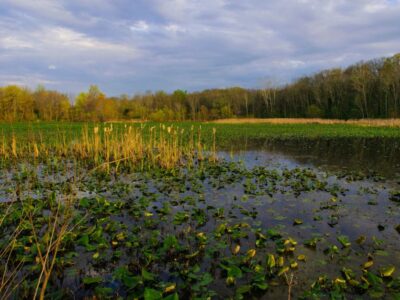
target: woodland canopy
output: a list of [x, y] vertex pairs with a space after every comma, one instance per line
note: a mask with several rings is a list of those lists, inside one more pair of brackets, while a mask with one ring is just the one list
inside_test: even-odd
[[87, 92], [80, 93], [75, 99], [71, 99], [66, 95], [56, 91], [48, 90], [41, 86], [34, 90], [13, 85], [0, 87], [0, 121], [31, 121], [35, 120], [52, 121], [102, 121], [135, 119], [159, 121], [206, 120], [235, 117], [244, 117], [267, 118], [271, 117], [312, 118], [358, 119], [363, 118], [400, 118], [400, 53], [391, 57], [361, 62], [344, 69], [339, 68], [326, 70], [310, 76], [302, 77], [292, 83], [282, 86], [272, 86], [262, 89], [247, 89], [236, 87], [221, 89], [212, 89], [191, 93], [181, 90], [168, 94], [162, 91], [153, 92], [132, 96], [108, 97], [95, 85], [91, 86]]

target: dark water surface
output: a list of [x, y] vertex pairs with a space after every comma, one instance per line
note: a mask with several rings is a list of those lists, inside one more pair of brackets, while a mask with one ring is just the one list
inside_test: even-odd
[[386, 139], [372, 138], [368, 139], [352, 138], [337, 138], [335, 139], [300, 139], [282, 140], [276, 139], [272, 140], [268, 139], [246, 139], [238, 140], [229, 147], [223, 149], [223, 156], [234, 155], [236, 159], [241, 157], [248, 165], [267, 164], [275, 162], [287, 163], [288, 165], [311, 166], [317, 167], [329, 171], [338, 171], [361, 172], [367, 174], [376, 173], [391, 179], [399, 178], [400, 174], [400, 140], [396, 139]]
[[[272, 169], [310, 168], [319, 178], [346, 190], [337, 197], [333, 206], [331, 194], [324, 192], [303, 192], [298, 195], [274, 195], [257, 208], [259, 218], [266, 228], [277, 227], [290, 236], [303, 241], [313, 236], [321, 237], [323, 246], [318, 246], [316, 251], [300, 245], [301, 249], [310, 259], [304, 269], [296, 274], [298, 286], [293, 289], [300, 293], [303, 287], [310, 283], [309, 279], [317, 274], [328, 274], [333, 277], [341, 275], [340, 270], [345, 265], [360, 272], [360, 267], [365, 261], [368, 253], [378, 253], [376, 260], [382, 265], [392, 264], [400, 270], [400, 234], [395, 228], [400, 222], [400, 205], [390, 200], [391, 192], [400, 188], [400, 141], [393, 139], [301, 139], [297, 140], [242, 140], [233, 144], [230, 150], [220, 151], [219, 156], [225, 159], [237, 161], [249, 168], [260, 166]], [[347, 254], [340, 254], [337, 261], [327, 259], [328, 248], [338, 243], [337, 237], [341, 235], [347, 236], [353, 245], [348, 249], [344, 249]], [[283, 299], [279, 289], [267, 294], [272, 298]], [[361, 237], [366, 237], [366, 243], [358, 246], [355, 241]], [[293, 221], [297, 218], [305, 222], [299, 226], [293, 226]]]

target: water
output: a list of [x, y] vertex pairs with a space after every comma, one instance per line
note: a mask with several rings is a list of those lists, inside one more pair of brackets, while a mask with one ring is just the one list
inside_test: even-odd
[[[399, 189], [400, 159], [400, 144], [398, 140], [378, 139], [308, 139], [306, 140], [247, 140], [237, 143], [228, 151], [221, 151], [219, 155], [225, 159], [242, 162], [248, 169], [260, 166], [275, 169], [309, 168], [331, 183], [346, 189], [337, 199], [335, 203], [330, 202], [331, 195], [324, 192], [303, 192], [297, 196], [273, 196], [263, 205], [256, 207], [264, 227], [281, 227], [284, 232], [298, 240], [303, 240], [315, 236], [322, 237], [324, 246], [315, 251], [302, 246], [301, 250], [312, 259], [303, 271], [296, 274], [298, 286], [310, 285], [309, 278], [318, 274], [328, 274], [332, 276], [340, 276], [340, 270], [344, 266], [360, 271], [360, 265], [366, 262], [368, 253], [379, 253], [378, 257], [374, 258], [376, 264], [391, 264], [400, 269], [400, 244], [399, 233], [395, 228], [400, 222], [400, 205], [389, 200], [391, 191]], [[337, 260], [329, 260], [324, 253], [331, 245], [338, 244], [337, 239], [339, 235], [346, 235], [352, 243], [349, 253]], [[279, 299], [281, 295], [279, 289], [267, 294], [267, 296]], [[291, 224], [296, 217], [305, 223], [295, 227]], [[366, 243], [354, 246], [355, 242], [360, 237], [366, 238]], [[296, 286], [293, 293], [301, 292], [301, 288]], [[322, 218], [316, 222], [315, 217]], [[329, 207], [333, 203], [336, 207]]]
[[366, 174], [379, 174], [390, 179], [397, 179], [400, 175], [400, 141], [396, 139], [383, 139], [375, 138], [371, 139], [349, 138], [339, 138], [335, 139], [304, 139], [282, 140], [267, 140], [263, 139], [241, 140], [234, 142], [230, 148], [226, 148], [221, 154], [225, 157], [233, 156], [237, 159], [243, 159], [249, 166], [258, 165], [268, 165], [275, 162], [286, 164], [293, 166], [314, 167], [321, 168], [326, 171], [339, 171], [362, 172]]
[[[233, 297], [237, 287], [251, 283], [253, 273], [245, 273], [233, 287], [226, 285], [226, 275], [220, 266], [241, 257], [250, 249], [256, 249], [255, 262], [264, 266], [267, 254], [278, 256], [276, 240], [271, 238], [271, 230], [280, 234], [284, 240], [290, 238], [297, 242], [294, 253], [285, 255], [286, 263], [296, 261], [297, 255], [305, 255], [307, 262], [298, 262], [299, 268], [289, 270], [296, 280], [291, 294], [294, 299], [303, 294], [318, 277], [326, 275], [331, 279], [343, 277], [342, 271], [344, 267], [352, 269], [359, 280], [363, 273], [361, 265], [373, 258], [374, 264], [370, 270], [377, 274], [382, 266], [396, 266], [396, 276], [400, 269], [400, 236], [396, 229], [400, 222], [400, 204], [392, 199], [392, 193], [399, 189], [400, 157], [399, 143], [395, 140], [339, 140], [244, 141], [236, 144], [234, 148], [219, 152], [219, 158], [227, 160], [216, 166], [205, 166], [203, 172], [186, 170], [178, 174], [162, 173], [137, 173], [106, 177], [90, 175], [74, 183], [72, 188], [66, 189], [66, 179], [71, 177], [68, 168], [62, 173], [42, 172], [41, 166], [35, 167], [33, 173], [39, 174], [35, 181], [19, 180], [20, 197], [29, 196], [40, 201], [56, 190], [58, 199], [64, 199], [72, 189], [78, 199], [89, 198], [90, 208], [79, 207], [80, 213], [88, 216], [76, 234], [78, 240], [87, 232], [94, 250], [89, 250], [80, 242], [73, 243], [64, 253], [78, 253], [71, 267], [66, 269], [58, 287], [67, 290], [78, 298], [93, 296], [93, 287], [82, 288], [81, 278], [98, 276], [102, 277], [102, 287], [110, 287], [120, 295], [126, 296], [130, 293], [125, 290], [122, 283], [111, 276], [117, 267], [128, 266], [135, 275], [140, 274], [140, 266], [152, 256], [152, 260], [145, 268], [165, 282], [185, 282], [176, 270], [199, 266], [202, 274], [211, 274], [214, 280], [204, 289], [217, 291], [219, 300]], [[283, 278], [268, 279], [270, 287], [267, 291], [253, 294], [256, 299], [287, 299], [287, 286]], [[0, 175], [1, 199], [15, 198], [16, 181], [13, 169]], [[167, 236], [175, 236], [182, 249], [165, 255], [161, 249]], [[117, 246], [108, 246], [116, 233], [124, 231], [128, 237]], [[200, 246], [196, 236], [201, 231], [207, 238], [206, 245]], [[257, 231], [269, 237], [257, 246]], [[231, 252], [233, 245], [240, 245], [240, 252], [235, 257]], [[218, 229], [222, 224], [230, 228], [218, 236]], [[200, 254], [189, 261], [186, 256], [198, 250]], [[345, 236], [350, 245], [345, 246], [337, 239]], [[182, 299], [191, 295], [186, 288], [181, 291]], [[91, 238], [95, 229], [100, 238]], [[95, 252], [99, 253], [100, 259], [92, 259]], [[107, 199], [111, 204], [104, 204], [99, 198]], [[113, 203], [120, 203], [124, 205], [113, 208]], [[133, 245], [123, 246], [128, 239]], [[176, 221], [186, 214], [181, 223]], [[310, 241], [315, 241], [315, 246], [310, 247]], [[239, 224], [248, 225], [234, 229]], [[195, 285], [195, 280], [185, 285]], [[239, 162], [232, 165], [229, 161]]]

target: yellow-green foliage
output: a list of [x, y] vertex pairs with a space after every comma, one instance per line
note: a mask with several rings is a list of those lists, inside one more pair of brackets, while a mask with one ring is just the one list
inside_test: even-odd
[[[16, 136], [7, 137], [3, 135], [0, 139], [2, 143], [0, 149], [0, 157], [4, 160], [14, 160], [18, 161], [26, 159], [37, 161], [51, 157], [68, 158], [85, 161], [97, 166], [103, 165], [107, 167], [112, 163], [118, 166], [122, 163], [137, 166], [157, 166], [165, 168], [171, 168], [183, 164], [191, 164], [194, 159], [204, 159], [203, 148], [201, 141], [201, 128], [195, 129], [193, 125], [190, 129], [181, 128], [176, 125], [159, 124], [152, 126], [134, 126], [127, 124], [123, 126], [108, 125], [91, 127], [84, 125], [80, 135], [72, 138], [60, 132], [52, 143], [44, 142], [41, 134], [37, 134], [29, 139], [19, 143]], [[212, 158], [215, 159], [215, 138], [212, 148], [214, 152]]]

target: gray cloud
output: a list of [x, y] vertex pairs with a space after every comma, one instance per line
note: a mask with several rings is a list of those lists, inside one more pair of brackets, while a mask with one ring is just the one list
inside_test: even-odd
[[237, 85], [248, 87], [260, 87], [268, 80], [286, 82], [304, 74], [335, 66], [343, 66], [365, 59], [390, 55], [400, 51], [400, 1], [388, 0], [270, 0], [235, 1], [221, 0], [148, 0], [128, 1], [84, 0], [79, 1], [63, 0], [2, 0], [0, 7], [0, 84], [16, 83], [33, 87], [38, 84], [70, 92], [78, 92], [93, 83], [98, 84], [109, 94], [130, 93], [161, 89], [169, 91], [179, 88], [192, 90]]

